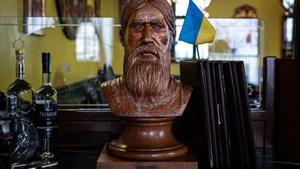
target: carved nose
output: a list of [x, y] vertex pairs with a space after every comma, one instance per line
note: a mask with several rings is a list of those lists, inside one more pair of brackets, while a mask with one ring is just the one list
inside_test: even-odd
[[146, 25], [143, 31], [142, 42], [143, 44], [147, 44], [155, 42], [153, 40], [151, 27], [147, 25]]

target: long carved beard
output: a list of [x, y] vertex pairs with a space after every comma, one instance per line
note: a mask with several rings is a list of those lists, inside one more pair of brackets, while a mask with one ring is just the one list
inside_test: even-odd
[[[131, 94], [137, 97], [146, 97], [155, 96], [163, 94], [167, 90], [170, 76], [170, 60], [169, 56], [165, 54], [159, 49], [153, 46], [142, 46], [137, 48], [127, 57], [125, 57], [124, 66], [124, 73], [125, 79], [124, 77], [125, 84], [127, 88]], [[156, 59], [148, 60], [143, 60], [143, 53], [150, 53], [157, 58]]]

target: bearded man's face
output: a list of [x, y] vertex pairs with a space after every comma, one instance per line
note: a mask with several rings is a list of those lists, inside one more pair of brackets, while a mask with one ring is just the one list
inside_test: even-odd
[[167, 91], [170, 75], [172, 35], [161, 12], [149, 4], [148, 3], [130, 16], [128, 22], [128, 26], [126, 29], [124, 41], [125, 55], [123, 68], [125, 84], [127, 88], [134, 96], [141, 97], [147, 97], [160, 95]]

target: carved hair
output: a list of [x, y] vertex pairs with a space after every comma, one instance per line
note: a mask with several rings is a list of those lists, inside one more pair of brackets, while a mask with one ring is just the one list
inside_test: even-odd
[[128, 25], [128, 21], [132, 13], [133, 13], [144, 6], [145, 6], [146, 2], [150, 4], [161, 12], [167, 24], [169, 29], [172, 34], [171, 44], [175, 43], [174, 42], [176, 29], [175, 26], [175, 16], [171, 7], [167, 0], [127, 0], [126, 5], [123, 12], [121, 19], [120, 39], [120, 40], [124, 47], [124, 38], [126, 29]]

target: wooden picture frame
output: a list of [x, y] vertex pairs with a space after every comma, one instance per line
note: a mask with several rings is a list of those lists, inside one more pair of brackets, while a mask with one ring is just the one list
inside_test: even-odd
[[44, 35], [43, 26], [44, 25], [42, 25], [44, 21], [43, 17], [45, 17], [45, 0], [23, 0], [23, 6], [24, 6], [23, 10], [23, 14], [24, 18], [23, 17], [24, 23], [23, 32], [27, 34], [42, 35]]
[[100, 17], [100, 9], [101, 5], [100, 7], [101, 3], [100, 1], [102, 0], [94, 0], [95, 10], [95, 17]]
[[[73, 24], [78, 24], [87, 17], [90, 17], [88, 13], [88, 7], [87, 0], [56, 0], [56, 5], [60, 23], [66, 25], [66, 26], [63, 27], [63, 31], [66, 37], [71, 40], [75, 40], [76, 38], [76, 34], [78, 26], [77, 26]], [[93, 9], [94, 7], [94, 17], [99, 17], [100, 13], [100, 0], [94, 0]]]

